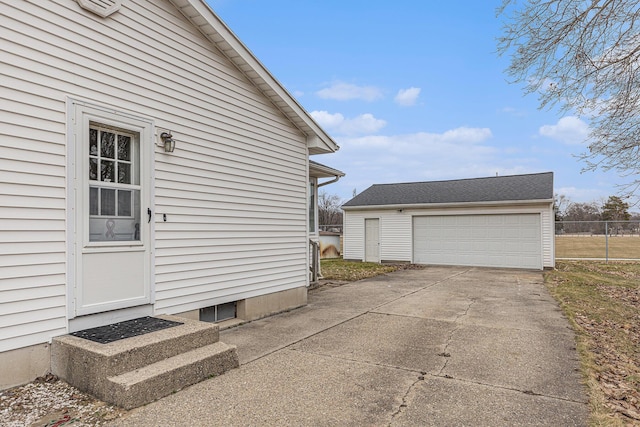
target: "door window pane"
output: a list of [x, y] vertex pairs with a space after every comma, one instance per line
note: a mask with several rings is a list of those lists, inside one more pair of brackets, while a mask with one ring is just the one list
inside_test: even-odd
[[112, 189], [108, 189], [102, 188], [100, 192], [100, 215], [107, 216], [114, 216], [116, 211], [115, 206], [115, 194], [116, 190]]
[[114, 182], [114, 176], [115, 162], [107, 160], [101, 160], [101, 181], [106, 182]]
[[108, 158], [115, 158], [115, 134], [110, 132], [103, 131], [101, 134], [101, 156]]
[[90, 180], [96, 180], [98, 179], [98, 175], [97, 171], [98, 167], [98, 160], [94, 158], [90, 158], [92, 159], [89, 159], [89, 176]]
[[118, 160], [122, 160], [129, 161], [131, 160], [131, 137], [124, 135], [118, 135]]
[[127, 190], [118, 190], [118, 216], [131, 216], [131, 198], [132, 192]]
[[90, 144], [90, 151], [89, 149], [90, 156], [98, 156], [98, 139], [97, 135], [98, 133], [97, 129], [90, 129], [90, 136], [89, 140]]
[[95, 187], [90, 187], [90, 215], [98, 215], [99, 213], [99, 189]]
[[118, 183], [129, 184], [131, 183], [131, 175], [130, 173], [131, 165], [129, 164], [119, 162], [118, 165]]

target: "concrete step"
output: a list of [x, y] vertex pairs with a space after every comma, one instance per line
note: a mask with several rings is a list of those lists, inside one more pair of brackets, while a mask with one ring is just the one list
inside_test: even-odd
[[218, 342], [155, 363], [142, 368], [113, 377], [107, 378], [109, 394], [114, 396], [113, 403], [126, 409], [131, 409], [151, 402], [168, 395], [185, 387], [224, 373], [229, 370], [238, 367], [238, 359], [235, 346], [231, 346]]
[[[81, 390], [92, 394], [105, 401], [129, 408], [133, 408], [129, 402], [133, 402], [137, 406], [148, 403], [183, 387], [222, 373], [239, 365], [236, 348], [219, 342], [219, 330], [217, 325], [173, 316], [162, 315], [157, 317], [183, 323], [177, 326], [105, 344], [69, 335], [57, 337], [52, 340], [51, 355], [52, 373]], [[148, 391], [133, 399], [127, 390], [131, 389]], [[162, 382], [167, 382], [167, 387], [160, 386]], [[175, 369], [170, 369], [173, 362]]]
[[106, 344], [102, 344], [74, 336], [67, 335], [54, 338], [52, 342], [52, 370], [55, 375], [82, 385], [83, 378], [89, 378], [96, 373], [103, 378], [118, 375], [168, 358], [219, 341], [219, 330], [217, 325], [173, 316], [162, 315], [157, 317], [182, 323], [181, 325]]

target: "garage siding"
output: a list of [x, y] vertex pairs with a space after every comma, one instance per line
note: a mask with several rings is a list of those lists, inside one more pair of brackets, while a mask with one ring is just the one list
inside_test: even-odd
[[543, 257], [543, 267], [547, 268], [551, 268], [555, 267], [555, 215], [552, 205], [549, 208], [542, 211], [541, 216], [542, 243]]
[[411, 262], [411, 216], [396, 211], [378, 210], [374, 211], [358, 212], [345, 211], [344, 224], [343, 255], [344, 259], [359, 260], [364, 260], [365, 252], [365, 219], [372, 219], [376, 218], [380, 220], [380, 261], [385, 262]]

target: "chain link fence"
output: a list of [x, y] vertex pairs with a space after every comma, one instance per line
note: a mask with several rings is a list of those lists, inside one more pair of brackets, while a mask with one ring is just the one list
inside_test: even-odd
[[640, 261], [640, 221], [557, 221], [555, 225], [555, 237], [556, 259], [563, 260], [599, 260], [604, 261], [625, 260]]

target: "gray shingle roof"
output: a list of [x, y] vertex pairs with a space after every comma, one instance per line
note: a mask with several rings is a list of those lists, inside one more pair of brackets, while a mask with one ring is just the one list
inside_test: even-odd
[[389, 184], [377, 184], [373, 185], [343, 205], [345, 207], [388, 205], [455, 203], [536, 200], [553, 200], [553, 172], [543, 173], [456, 180]]

